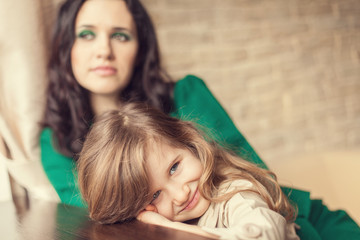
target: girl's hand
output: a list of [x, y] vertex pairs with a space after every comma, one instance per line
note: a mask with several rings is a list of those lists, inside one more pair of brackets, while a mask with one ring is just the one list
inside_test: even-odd
[[156, 207], [153, 205], [149, 205], [141, 212], [140, 212], [136, 219], [145, 223], [158, 225], [167, 226], [172, 222], [163, 216], [158, 213]]

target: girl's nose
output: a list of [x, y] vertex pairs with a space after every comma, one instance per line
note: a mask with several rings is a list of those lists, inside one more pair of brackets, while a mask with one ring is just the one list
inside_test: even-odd
[[191, 193], [189, 186], [186, 184], [182, 184], [184, 185], [173, 188], [173, 190], [171, 194], [173, 195], [173, 203], [178, 206], [182, 206], [183, 205], [189, 200], [190, 196], [190, 191]]
[[98, 44], [94, 47], [96, 47], [97, 55], [98, 58], [104, 58], [102, 59], [110, 60], [114, 59], [114, 56], [112, 47], [111, 43], [111, 39], [104, 37], [99, 37], [98, 42]]

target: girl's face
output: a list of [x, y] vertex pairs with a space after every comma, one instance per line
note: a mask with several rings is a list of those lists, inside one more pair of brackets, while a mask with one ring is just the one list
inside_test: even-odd
[[74, 75], [80, 85], [94, 94], [117, 96], [122, 89], [128, 85], [132, 74], [138, 49], [138, 43], [136, 27], [132, 17], [124, 1], [118, 0], [91, 0], [84, 3], [78, 13], [75, 24], [75, 30], [76, 38], [71, 51], [71, 62]]
[[177, 221], [182, 222], [200, 217], [205, 213], [209, 206], [210, 202], [201, 196], [198, 188], [200, 178], [203, 172], [203, 167], [199, 159], [196, 158], [190, 151], [182, 149], [178, 149], [165, 144], [153, 142], [148, 150], [148, 158], [146, 164], [149, 176], [151, 193], [153, 197], [151, 204], [155, 206], [158, 213], [173, 221]]

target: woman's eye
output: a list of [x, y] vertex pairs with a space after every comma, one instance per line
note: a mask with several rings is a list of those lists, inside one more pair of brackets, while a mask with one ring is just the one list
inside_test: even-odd
[[156, 200], [159, 196], [161, 192], [160, 190], [158, 191], [153, 194], [153, 198], [152, 201]]
[[95, 38], [95, 34], [92, 31], [88, 30], [83, 30], [85, 31], [81, 31], [78, 35], [78, 37], [86, 40], [90, 40], [94, 38]]
[[128, 41], [130, 40], [130, 36], [124, 33], [118, 32], [117, 33], [113, 33], [111, 36], [111, 38], [118, 40], [123, 42]]
[[177, 169], [179, 164], [179, 162], [175, 163], [170, 169], [170, 175], [173, 175]]

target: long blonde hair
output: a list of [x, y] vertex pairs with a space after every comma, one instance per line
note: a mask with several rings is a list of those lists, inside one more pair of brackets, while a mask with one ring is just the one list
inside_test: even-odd
[[296, 216], [296, 211], [282, 192], [274, 174], [270, 171], [263, 169], [232, 154], [220, 147], [212, 141], [205, 140], [204, 135], [190, 122], [184, 121], [168, 116], [160, 111], [140, 103], [130, 103], [125, 105], [119, 111], [111, 111], [101, 115], [93, 125], [86, 139], [78, 161], [78, 176], [81, 193], [88, 206], [90, 216], [93, 220], [106, 223], [122, 222], [134, 218], [151, 200], [152, 195], [150, 194], [148, 174], [145, 166], [148, 146], [150, 140], [154, 140], [160, 144], [165, 143], [177, 148], [187, 149], [199, 159], [204, 167], [204, 171], [199, 183], [200, 193], [208, 200], [218, 202], [228, 199], [235, 193], [243, 190], [236, 191], [225, 195], [218, 195], [219, 185], [238, 179], [246, 179], [254, 184], [255, 189], [245, 189], [259, 194], [267, 203], [269, 208], [281, 214], [289, 221], [293, 221]]

